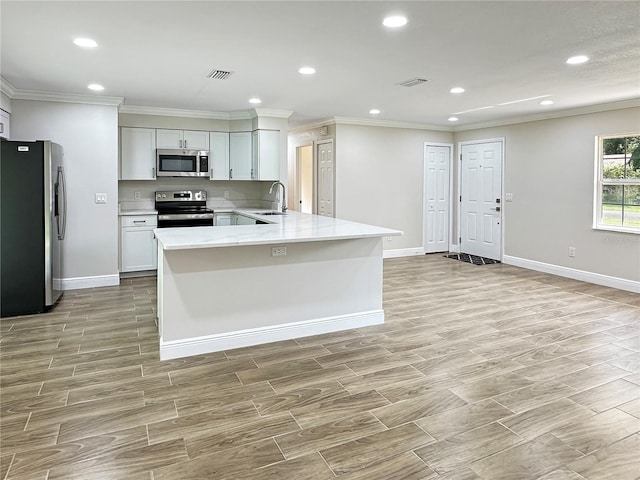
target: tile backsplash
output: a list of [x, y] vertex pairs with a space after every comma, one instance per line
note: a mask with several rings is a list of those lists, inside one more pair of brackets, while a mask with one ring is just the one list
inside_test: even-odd
[[[200, 190], [207, 191], [207, 207], [214, 209], [247, 208], [261, 208], [276, 209], [276, 195], [280, 195], [280, 189], [274, 190], [273, 194], [269, 194], [269, 188], [273, 181], [211, 181], [206, 179], [192, 178], [187, 179], [177, 178], [164, 178], [153, 181], [119, 181], [118, 194], [119, 205], [122, 210], [137, 209], [154, 209], [155, 191]], [[139, 199], [136, 198], [136, 192], [139, 192]]]

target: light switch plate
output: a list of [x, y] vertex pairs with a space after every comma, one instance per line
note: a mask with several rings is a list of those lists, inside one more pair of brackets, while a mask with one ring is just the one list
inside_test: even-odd
[[105, 193], [96, 193], [95, 196], [95, 203], [98, 204], [106, 204], [107, 202], [107, 194]]

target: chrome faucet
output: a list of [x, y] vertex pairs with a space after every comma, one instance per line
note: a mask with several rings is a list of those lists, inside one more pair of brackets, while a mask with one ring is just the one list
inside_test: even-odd
[[279, 181], [275, 181], [270, 187], [269, 194], [272, 194], [274, 186], [279, 185], [282, 187], [282, 213], [286, 212], [287, 208], [286, 203], [286, 190], [284, 184]]

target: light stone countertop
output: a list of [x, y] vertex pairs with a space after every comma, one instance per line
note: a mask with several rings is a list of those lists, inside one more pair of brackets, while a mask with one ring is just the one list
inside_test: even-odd
[[128, 210], [122, 210], [119, 212], [119, 216], [124, 216], [145, 215], [156, 215], [157, 211], [154, 209], [130, 209]]
[[403, 235], [401, 231], [328, 217], [307, 214], [291, 211], [284, 215], [261, 215], [257, 212], [269, 212], [264, 209], [234, 209], [228, 211], [242, 214], [270, 223], [266, 224], [183, 228], [163, 228], [154, 230], [160, 248], [167, 250], [175, 250], [255, 245], [278, 244], [377, 237]]

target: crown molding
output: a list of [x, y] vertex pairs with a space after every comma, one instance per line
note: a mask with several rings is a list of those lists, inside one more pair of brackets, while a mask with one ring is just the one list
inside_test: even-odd
[[251, 110], [256, 114], [252, 116], [264, 117], [268, 117], [283, 118], [287, 119], [295, 112], [288, 110], [273, 109], [261, 108], [255, 108]]
[[22, 100], [51, 101], [56, 102], [75, 103], [97, 105], [116, 106], [120, 106], [124, 100], [122, 97], [64, 93], [24, 90], [17, 89], [0, 76], [0, 90], [11, 99]]
[[293, 134], [327, 125], [334, 124], [382, 127], [389, 128], [398, 128], [437, 131], [452, 132], [454, 131], [452, 127], [411, 122], [407, 122], [390, 120], [384, 120], [336, 116], [305, 124], [298, 126], [294, 129], [289, 130]]
[[629, 108], [640, 107], [640, 98], [636, 98], [621, 101], [590, 105], [553, 111], [540, 114], [526, 115], [508, 118], [502, 120], [490, 122], [485, 122], [454, 127], [454, 131], [457, 132], [502, 126], [559, 118], [589, 114]]
[[6, 95], [10, 98], [14, 98], [15, 92], [16, 94], [16, 89], [7, 81], [1, 76], [0, 77], [0, 91]]
[[150, 115], [163, 116], [182, 117], [191, 118], [201, 118], [225, 120], [230, 120], [230, 114], [223, 112], [217, 112], [196, 110], [180, 109], [157, 107], [126, 105], [121, 105], [119, 109], [119, 113], [128, 114]]

